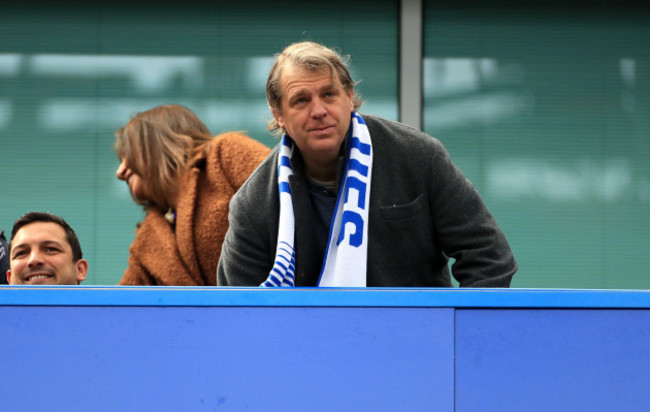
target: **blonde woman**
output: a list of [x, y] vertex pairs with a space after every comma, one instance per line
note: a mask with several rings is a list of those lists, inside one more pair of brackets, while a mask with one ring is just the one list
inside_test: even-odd
[[116, 132], [116, 151], [121, 163], [116, 172], [116, 177], [126, 182], [135, 202], [143, 206], [146, 216], [138, 227], [136, 236], [130, 248], [128, 266], [119, 285], [178, 285], [199, 286], [216, 285], [216, 270], [224, 237], [228, 227], [228, 206], [232, 196], [270, 151], [266, 146], [240, 133], [230, 132], [213, 137], [204, 123], [188, 108], [177, 105], [164, 105], [139, 113]]

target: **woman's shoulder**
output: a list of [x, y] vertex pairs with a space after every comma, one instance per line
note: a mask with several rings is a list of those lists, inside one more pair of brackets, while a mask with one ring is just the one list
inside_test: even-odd
[[266, 148], [266, 146], [261, 143], [257, 140], [240, 131], [227, 131], [214, 136], [213, 140], [213, 144], [216, 143], [222, 145], [248, 146], [246, 145], [260, 146]]
[[251, 158], [258, 163], [269, 154], [270, 149], [266, 146], [258, 141], [240, 132], [225, 132], [214, 137], [211, 145], [210, 152], [217, 155], [223, 160], [230, 158], [239, 159], [244, 159]]
[[267, 146], [239, 132], [227, 132], [216, 136], [207, 152], [203, 169], [207, 172], [209, 179], [216, 179], [220, 180], [225, 179], [234, 187], [239, 188], [249, 175], [266, 159], [269, 154], [270, 150]]

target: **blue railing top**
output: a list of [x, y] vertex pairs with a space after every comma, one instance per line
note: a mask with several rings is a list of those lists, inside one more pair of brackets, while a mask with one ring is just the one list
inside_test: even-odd
[[133, 306], [254, 307], [439, 307], [464, 308], [650, 308], [650, 291], [638, 290], [550, 289], [417, 288], [304, 288], [282, 289], [200, 287], [144, 287], [122, 286], [12, 286], [2, 285], [0, 289], [0, 306]]

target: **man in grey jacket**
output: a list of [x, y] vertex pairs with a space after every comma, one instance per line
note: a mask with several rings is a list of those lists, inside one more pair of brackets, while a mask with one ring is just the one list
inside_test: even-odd
[[333, 50], [313, 42], [303, 42], [290, 45], [278, 57], [267, 80], [267, 99], [274, 117], [268, 127], [283, 135], [281, 144], [277, 146], [230, 201], [229, 226], [218, 267], [218, 286], [335, 286], [448, 287], [452, 285], [448, 267], [448, 259], [453, 257], [452, 274], [462, 287], [508, 287], [517, 267], [507, 240], [473, 186], [451, 162], [447, 152], [438, 140], [416, 129], [377, 117], [356, 114], [361, 102], [343, 58]]

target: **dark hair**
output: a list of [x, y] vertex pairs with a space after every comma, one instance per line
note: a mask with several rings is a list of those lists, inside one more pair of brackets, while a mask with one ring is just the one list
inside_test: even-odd
[[9, 248], [11, 251], [11, 244], [16, 234], [22, 227], [35, 222], [51, 222], [60, 225], [64, 230], [66, 234], [66, 238], [72, 250], [73, 260], [75, 262], [83, 258], [81, 247], [76, 234], [63, 218], [48, 212], [28, 212], [16, 220], [13, 227], [11, 235], [11, 240]]

